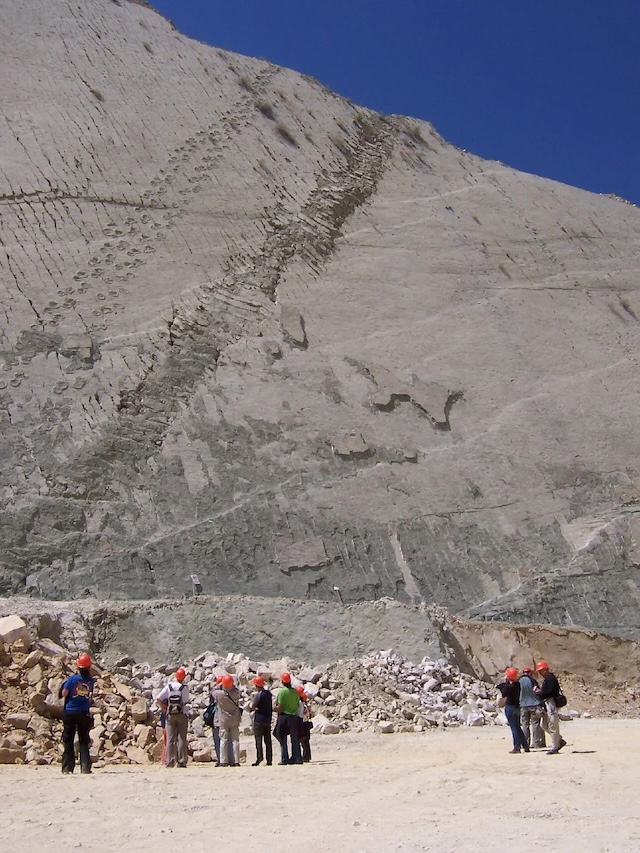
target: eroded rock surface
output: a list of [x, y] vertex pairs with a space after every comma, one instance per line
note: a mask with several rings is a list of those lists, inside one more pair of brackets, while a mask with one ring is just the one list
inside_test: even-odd
[[360, 109], [300, 74], [190, 41], [144, 4], [103, 0], [0, 0], [1, 103], [0, 270], [4, 291], [0, 321], [0, 593], [58, 599], [156, 599], [188, 593], [195, 572], [207, 593], [330, 600], [336, 585], [347, 602], [393, 596], [404, 602], [436, 603], [478, 617], [584, 625], [640, 637], [637, 549], [640, 543], [640, 410], [637, 393], [640, 298], [638, 279], [640, 212], [630, 205], [514, 171], [448, 145], [429, 124]]

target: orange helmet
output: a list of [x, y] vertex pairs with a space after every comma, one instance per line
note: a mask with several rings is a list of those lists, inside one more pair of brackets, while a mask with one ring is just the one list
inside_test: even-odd
[[542, 660], [537, 663], [536, 668], [536, 672], [542, 672], [547, 671], [549, 670], [549, 666], [547, 662], [543, 660]]
[[181, 667], [176, 670], [175, 677], [178, 682], [182, 682], [186, 679], [186, 673], [185, 668]]
[[232, 675], [228, 674], [223, 675], [221, 683], [224, 689], [231, 689], [234, 685], [234, 680]]
[[526, 666], [522, 668], [522, 673], [528, 675], [532, 674], [532, 670], [530, 667]]
[[222, 674], [220, 674], [216, 676], [215, 680], [215, 684], [219, 685], [221, 684], [224, 677], [224, 675]]
[[518, 676], [518, 670], [514, 667], [508, 667], [505, 672], [505, 676], [511, 681], [517, 680]]
[[263, 677], [258, 675], [258, 676], [254, 677], [252, 681], [255, 687], [261, 688], [265, 686], [265, 682]]
[[283, 684], [287, 684], [290, 685], [291, 683], [291, 675], [287, 672], [282, 673], [282, 674], [280, 679]]
[[300, 698], [303, 702], [305, 702], [307, 698], [305, 693], [304, 688], [301, 684], [295, 688]]
[[83, 669], [89, 669], [92, 665], [92, 661], [88, 653], [83, 653], [78, 657], [77, 662], [77, 667]]

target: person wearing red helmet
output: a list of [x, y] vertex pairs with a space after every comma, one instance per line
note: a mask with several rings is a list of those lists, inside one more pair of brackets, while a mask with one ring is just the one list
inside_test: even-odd
[[213, 690], [212, 697], [216, 702], [220, 737], [220, 753], [219, 766], [239, 767], [240, 763], [239, 754], [239, 728], [242, 716], [241, 694], [234, 682], [233, 676], [227, 673], [223, 675], [219, 687]]
[[311, 730], [313, 726], [311, 719], [311, 713], [308, 702], [308, 698], [303, 686], [299, 685], [296, 689], [300, 699], [298, 710], [299, 723], [300, 727], [299, 738], [303, 764], [311, 761], [310, 738]]
[[539, 698], [534, 691], [538, 686], [531, 667], [525, 666], [519, 679], [520, 689], [520, 724], [530, 748], [545, 748], [545, 736], [541, 724], [544, 708]]
[[165, 685], [156, 698], [157, 704], [166, 715], [166, 757], [165, 766], [186, 768], [188, 759], [187, 740], [189, 705], [189, 688], [185, 681], [187, 672], [181, 667], [176, 670], [174, 678]]
[[252, 766], [258, 766], [266, 755], [266, 765], [272, 765], [272, 744], [271, 725], [273, 710], [272, 694], [265, 686], [264, 678], [259, 675], [252, 680], [257, 692], [252, 697], [249, 704], [249, 711], [253, 713], [253, 730], [256, 747], [256, 760]]
[[215, 690], [219, 688], [222, 683], [223, 674], [218, 674], [215, 678], [214, 685], [209, 694], [210, 701], [210, 705], [213, 706], [213, 727], [212, 725], [214, 746], [216, 756], [216, 766], [220, 766], [220, 736], [219, 715], [217, 703], [214, 694]]
[[90, 712], [91, 701], [94, 688], [94, 682], [90, 672], [92, 664], [90, 656], [85, 653], [80, 655], [77, 661], [78, 673], [71, 676], [63, 683], [60, 694], [64, 701], [63, 720], [63, 740], [64, 750], [62, 760], [62, 773], [67, 774], [73, 773], [75, 768], [75, 757], [74, 742], [77, 731], [79, 743], [81, 774], [91, 774], [91, 763], [89, 742], [92, 719]]
[[505, 680], [498, 685], [498, 689], [502, 696], [502, 702], [509, 727], [511, 731], [513, 742], [512, 754], [516, 754], [521, 752], [521, 750], [528, 753], [530, 750], [520, 724], [520, 707], [519, 703], [520, 695], [520, 685], [518, 679], [518, 673], [517, 669], [513, 667], [508, 667], [505, 672]]
[[550, 737], [552, 742], [551, 748], [546, 752], [550, 755], [557, 754], [567, 744], [560, 734], [560, 723], [556, 701], [557, 697], [561, 692], [559, 683], [556, 677], [550, 670], [549, 664], [542, 659], [536, 666], [536, 672], [540, 674], [543, 680], [541, 686], [536, 691], [538, 698], [544, 703], [545, 711], [542, 722], [542, 726]]
[[[287, 671], [280, 676], [282, 686], [276, 696], [276, 710], [278, 717], [276, 724], [275, 734], [281, 745], [281, 765], [302, 764], [302, 759], [299, 738], [299, 726], [298, 709], [300, 698], [297, 692], [291, 685], [291, 675]], [[291, 756], [288, 750], [288, 737], [291, 741]]]

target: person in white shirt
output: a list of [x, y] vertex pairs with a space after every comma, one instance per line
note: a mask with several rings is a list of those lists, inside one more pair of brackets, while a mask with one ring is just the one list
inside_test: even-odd
[[185, 682], [186, 674], [185, 668], [179, 667], [176, 672], [174, 680], [167, 683], [156, 698], [157, 703], [166, 716], [166, 730], [167, 736], [166, 759], [166, 767], [186, 767], [188, 758], [187, 743], [188, 716], [189, 710], [189, 688]]

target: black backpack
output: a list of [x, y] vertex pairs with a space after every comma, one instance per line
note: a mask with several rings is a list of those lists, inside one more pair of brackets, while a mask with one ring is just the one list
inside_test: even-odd
[[182, 692], [184, 685], [182, 683], [177, 690], [171, 689], [169, 695], [167, 702], [167, 713], [170, 715], [178, 714], [183, 712]]

